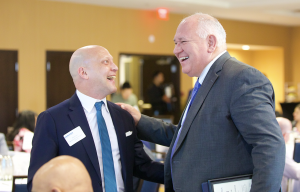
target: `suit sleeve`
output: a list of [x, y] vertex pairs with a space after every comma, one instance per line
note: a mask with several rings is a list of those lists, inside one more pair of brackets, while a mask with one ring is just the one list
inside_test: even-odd
[[28, 182], [27, 187], [28, 191], [31, 191], [32, 185], [32, 180], [37, 170], [44, 164], [53, 158], [57, 156], [58, 153], [57, 140], [55, 124], [50, 114], [46, 111], [45, 111], [38, 116], [37, 122], [32, 143], [32, 147], [31, 154], [30, 164], [28, 172]]
[[166, 146], [170, 146], [173, 137], [176, 129], [177, 129], [177, 126], [169, 123], [164, 122], [161, 120], [142, 115], [142, 116], [137, 126], [137, 132], [138, 138], [155, 143]]
[[135, 148], [134, 146], [135, 154], [135, 163], [133, 173], [134, 176], [150, 181], [158, 183], [164, 183], [164, 166], [162, 163], [153, 161], [146, 153], [143, 148], [143, 144], [135, 135]]
[[251, 154], [254, 167], [253, 174], [251, 192], [263, 191], [266, 192], [274, 192], [279, 191], [283, 173], [285, 161], [285, 145], [283, 137], [275, 116], [274, 108], [274, 93], [272, 85], [266, 77], [254, 68], [246, 68], [237, 77], [235, 81], [234, 90], [230, 104], [230, 111], [232, 119], [240, 133], [247, 143], [252, 146]]

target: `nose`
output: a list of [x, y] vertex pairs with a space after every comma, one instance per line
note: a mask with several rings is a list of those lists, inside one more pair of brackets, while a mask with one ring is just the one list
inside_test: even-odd
[[182, 49], [179, 43], [175, 44], [175, 46], [173, 52], [175, 55], [181, 52], [182, 50]]
[[114, 71], [118, 71], [118, 69], [117, 65], [113, 62], [112, 63], [112, 70]]

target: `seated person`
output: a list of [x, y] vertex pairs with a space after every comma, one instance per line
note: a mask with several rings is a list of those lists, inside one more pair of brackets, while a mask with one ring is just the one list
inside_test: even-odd
[[126, 82], [121, 86], [120, 93], [117, 93], [113, 94], [112, 98], [112, 102], [115, 103], [119, 103], [119, 102], [128, 104], [138, 109], [137, 104], [137, 99], [136, 95], [132, 93], [132, 88], [129, 82]]
[[299, 192], [300, 190], [300, 180], [299, 182], [300, 176], [300, 163], [295, 162], [293, 159], [294, 143], [288, 143], [290, 135], [290, 133], [292, 129], [292, 124], [288, 119], [281, 117], [276, 117], [277, 120], [281, 129], [286, 145], [286, 154], [285, 165], [282, 182], [281, 187], [282, 185], [282, 192]]
[[66, 155], [62, 155], [64, 156], [59, 156], [52, 159], [41, 167], [37, 171], [33, 179], [33, 183], [32, 192], [93, 192], [92, 184], [90, 176], [82, 162], [76, 158]]
[[5, 139], [5, 135], [2, 133], [0, 133], [0, 155], [8, 155], [8, 150], [9, 152], [8, 147]]
[[[35, 127], [36, 122], [36, 118], [37, 114], [32, 111], [27, 110], [19, 113], [17, 118], [13, 125], [13, 130], [9, 135], [8, 133], [7, 140], [9, 141], [13, 141], [14, 149], [14, 151], [22, 152], [26, 152], [30, 153], [31, 149], [31, 142], [33, 135], [33, 134]], [[24, 143], [24, 146], [23, 143], [26, 137], [27, 138], [27, 144]]]

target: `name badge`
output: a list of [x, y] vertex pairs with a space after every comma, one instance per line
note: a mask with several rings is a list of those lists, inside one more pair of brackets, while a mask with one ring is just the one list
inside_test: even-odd
[[70, 147], [79, 141], [86, 137], [86, 136], [82, 130], [80, 126], [79, 126], [75, 128], [69, 132], [64, 135], [64, 137]]

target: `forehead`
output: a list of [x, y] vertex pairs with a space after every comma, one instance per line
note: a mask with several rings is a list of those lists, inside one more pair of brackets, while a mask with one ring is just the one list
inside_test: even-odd
[[97, 57], [101, 59], [106, 58], [111, 58], [112, 60], [112, 57], [110, 53], [109, 54], [108, 50], [104, 49], [103, 49], [99, 50], [99, 51], [97, 55], [99, 56]]
[[174, 38], [174, 40], [178, 40], [188, 38], [194, 37], [192, 36], [196, 35], [197, 24], [198, 23], [193, 20], [189, 19], [190, 20], [185, 20], [180, 23], [176, 31]]

